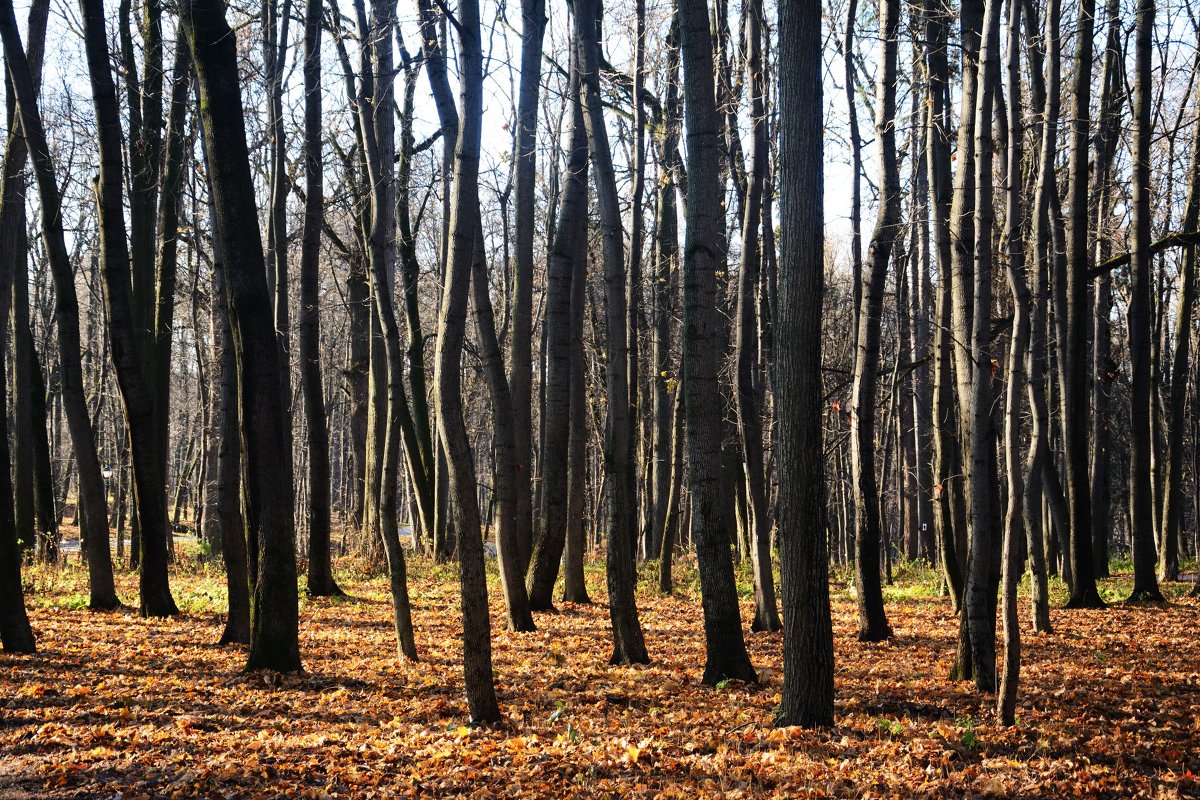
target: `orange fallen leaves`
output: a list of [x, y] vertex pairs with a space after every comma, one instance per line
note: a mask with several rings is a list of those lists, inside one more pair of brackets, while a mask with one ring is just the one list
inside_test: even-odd
[[[748, 635], [749, 648], [764, 680], [760, 686], [732, 685], [716, 690], [699, 685], [703, 643], [695, 597], [638, 597], [653, 664], [638, 668], [610, 667], [606, 608], [566, 605], [558, 613], [538, 615], [535, 634], [493, 629], [497, 682], [507, 724], [498, 730], [465, 725], [454, 577], [415, 564], [411, 583], [421, 661], [398, 664], [383, 580], [342, 581], [354, 599], [304, 601], [301, 632], [306, 674], [297, 676], [242, 675], [243, 651], [213, 646], [221, 627], [215, 614], [145, 622], [132, 614], [37, 608], [32, 613], [41, 651], [36, 657], [0, 656], [0, 796], [31, 797], [413, 797], [595, 797], [1196, 796], [1200, 766], [1200, 606], [1188, 599], [1164, 608], [1120, 606], [1104, 611], [1054, 611], [1055, 634], [1028, 638], [1017, 727], [995, 727], [990, 700], [947, 680], [958, 630], [946, 604], [912, 599], [888, 605], [896, 639], [886, 644], [857, 644], [853, 600], [836, 592], [838, 727], [823, 731], [771, 727], [781, 681], [779, 635]], [[493, 623], [504, 619], [497, 589], [492, 587]], [[602, 576], [592, 576], [592, 598], [603, 599]]]

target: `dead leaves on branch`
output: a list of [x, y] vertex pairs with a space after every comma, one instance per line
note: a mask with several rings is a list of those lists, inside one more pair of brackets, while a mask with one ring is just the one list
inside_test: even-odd
[[[214, 646], [221, 622], [212, 612], [149, 622], [129, 613], [99, 615], [53, 605], [69, 595], [37, 597], [33, 614], [41, 651], [35, 658], [0, 656], [0, 796], [125, 797], [576, 797], [1073, 796], [1196, 796], [1200, 769], [1200, 608], [1193, 599], [1164, 607], [1117, 607], [1105, 612], [1056, 612], [1053, 636], [1028, 637], [1017, 726], [1005, 730], [992, 724], [990, 701], [947, 679], [957, 627], [946, 604], [907, 598], [888, 608], [897, 636], [890, 644], [858, 645], [852, 599], [836, 594], [838, 724], [833, 730], [775, 729], [771, 724], [780, 689], [780, 639], [766, 634], [747, 637], [763, 686], [732, 684], [716, 690], [699, 685], [703, 643], [695, 597], [639, 597], [653, 665], [610, 668], [607, 611], [603, 606], [565, 606], [562, 613], [539, 615], [536, 634], [503, 632], [499, 594], [492, 591], [497, 686], [507, 721], [501, 730], [464, 725], [456, 583], [451, 575], [417, 564], [412, 585], [421, 662], [397, 664], [387, 596], [382, 581], [345, 581], [354, 601], [308, 601], [302, 610], [303, 675], [242, 674], [243, 652]], [[196, 576], [179, 575], [176, 584], [198, 593]], [[590, 574], [592, 597], [601, 597], [602, 574]]]

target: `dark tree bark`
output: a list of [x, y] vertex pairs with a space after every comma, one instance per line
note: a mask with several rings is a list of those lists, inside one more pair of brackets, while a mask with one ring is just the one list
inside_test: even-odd
[[678, 25], [674, 19], [666, 43], [666, 90], [659, 148], [660, 176], [658, 182], [654, 244], [654, 260], [655, 278], [652, 298], [653, 334], [653, 457], [651, 481], [653, 500], [649, 554], [663, 557], [670, 556], [662, 551], [662, 538], [668, 520], [672, 467], [672, 409], [675, 403], [670, 397], [669, 384], [678, 385], [678, 374], [672, 375], [672, 315], [677, 295], [674, 271], [678, 256], [678, 228], [673, 160], [678, 148], [680, 115], [678, 78], [679, 68]]
[[85, 45], [97, 121], [101, 168], [96, 186], [100, 223], [101, 259], [107, 322], [111, 350], [129, 433], [141, 536], [141, 556], [139, 565], [140, 611], [145, 616], [167, 616], [179, 613], [170, 592], [167, 567], [169, 530], [166, 506], [166, 475], [159, 469], [158, 438], [155, 434], [155, 408], [146, 339], [139, 333], [131, 288], [131, 268], [123, 204], [124, 175], [120, 110], [111, 70], [102, 0], [81, 0]]
[[43, 236], [56, 292], [55, 321], [58, 329], [60, 388], [64, 414], [71, 437], [79, 477], [78, 496], [82, 544], [86, 550], [89, 574], [89, 607], [95, 610], [115, 609], [121, 605], [115, 591], [107, 526], [106, 500], [91, 417], [83, 385], [78, 299], [75, 290], [75, 278], [62, 229], [61, 198], [36, 99], [36, 84], [21, 42], [11, 2], [1, 2], [0, 7], [0, 28], [11, 85], [16, 96], [22, 131], [31, 155], [41, 199]]
[[[548, 264], [545, 314], [546, 352], [545, 401], [542, 408], [544, 436], [547, 442], [561, 443], [568, 440], [571, 428], [571, 394], [573, 390], [572, 301], [577, 258], [586, 258], [588, 150], [577, 74], [571, 76], [572, 137], [555, 237]], [[541, 477], [540, 506], [528, 575], [529, 602], [535, 610], [552, 609], [552, 593], [571, 520], [568, 513], [569, 449], [556, 445], [546, 448], [540, 459]]]
[[751, 550], [755, 591], [755, 615], [751, 626], [753, 631], [776, 631], [780, 629], [771, 561], [771, 526], [763, 441], [763, 376], [758, 364], [759, 352], [758, 287], [761, 278], [762, 254], [759, 235], [769, 156], [768, 121], [765, 104], [766, 78], [763, 62], [763, 8], [760, 0], [747, 8], [745, 30], [746, 66], [750, 87], [751, 133], [750, 161], [742, 232], [742, 261], [739, 280], [736, 320], [737, 420], [744, 467], [748, 517], [752, 533]]
[[293, 491], [291, 469], [279, 469], [280, 454], [286, 452], [282, 371], [266, 274], [250, 169], [238, 75], [235, 36], [227, 24], [222, 0], [193, 0], [181, 6], [181, 19], [192, 49], [200, 92], [200, 119], [209, 158], [212, 200], [222, 251], [238, 369], [239, 412], [244, 455], [247, 528], [257, 544], [251, 551], [250, 571], [253, 581], [250, 645], [247, 668], [297, 672], [301, 668], [298, 639], [298, 601], [293, 522]]
[[896, 75], [900, 8], [898, 0], [884, 0], [880, 5], [881, 65], [877, 87], [876, 134], [880, 149], [880, 176], [881, 198], [879, 213], [868, 251], [861, 303], [856, 310], [858, 319], [855, 363], [852, 394], [852, 463], [854, 487], [856, 543], [855, 559], [860, 641], [883, 641], [891, 636], [883, 603], [880, 573], [880, 549], [881, 527], [875, 453], [875, 423], [883, 299], [888, 267], [900, 220], [900, 195], [895, 132], [896, 110]]
[[478, 0], [463, 0], [459, 5], [456, 29], [459, 33], [462, 76], [460, 87], [461, 113], [454, 153], [454, 173], [449, 245], [441, 305], [438, 317], [436, 360], [436, 403], [440, 439], [446, 450], [454, 520], [458, 538], [463, 626], [464, 681], [470, 716], [476, 723], [498, 722], [501, 718], [493, 681], [490, 628], [474, 461], [464, 419], [461, 385], [461, 363], [472, 262], [475, 255], [476, 237], [481, 235], [478, 224], [478, 174], [482, 120], [482, 56]]
[[[0, 316], [7, 314], [10, 308], [7, 298], [11, 295], [13, 358], [12, 380], [14, 511], [15, 536], [21, 551], [43, 553], [46, 544], [53, 543], [56, 558], [56, 523], [44, 526], [45, 516], [38, 504], [37, 488], [44, 478], [37, 472], [36, 439], [46, 440], [45, 408], [39, 418], [35, 413], [35, 390], [33, 370], [38, 369], [29, 322], [27, 217], [26, 212], [27, 186], [23, 171], [28, 158], [28, 146], [19, 133], [16, 102], [10, 79], [5, 73], [7, 117], [10, 133], [3, 164], [3, 204], [0, 219], [0, 265], [12, 265], [11, 271], [0, 266]], [[32, 3], [28, 19], [29, 57], [36, 88], [39, 84], [49, 6], [45, 1]]]
[[993, 490], [996, 477], [994, 431], [992, 417], [992, 382], [990, 334], [994, 217], [992, 172], [994, 113], [999, 86], [1000, 0], [986, 0], [979, 54], [977, 103], [975, 109], [975, 169], [973, 290], [968, 358], [959, 363], [962, 408], [966, 445], [965, 459], [968, 508], [970, 523], [966, 584], [962, 616], [970, 644], [970, 671], [980, 692], [993, 692], [996, 687], [995, 647], [996, 593], [1000, 577], [1000, 549], [999, 510], [994, 504]]
[[614, 646], [611, 663], [645, 663], [649, 661], [638, 617], [635, 597], [636, 581], [633, 546], [636, 528], [635, 476], [633, 442], [634, 417], [629, 406], [628, 343], [626, 280], [621, 218], [612, 158], [600, 97], [598, 35], [601, 13], [597, 0], [577, 0], [574, 10], [574, 43], [580, 78], [587, 134], [602, 233], [605, 320], [607, 325], [606, 376], [609, 415], [604, 445], [606, 500], [608, 519], [607, 579]]
[[[586, 360], [583, 338], [587, 299], [588, 263], [588, 221], [585, 214], [575, 220], [579, 228], [575, 238], [572, 263], [570, 323], [570, 413], [567, 460], [568, 480], [567, 491], [566, 540], [563, 560], [564, 586], [563, 598], [565, 602], [590, 603], [584, 572], [584, 556], [587, 544], [584, 516], [587, 494], [588, 412], [586, 398]], [[586, 156], [586, 133], [584, 141], [578, 144]]]
[[683, 261], [684, 305], [683, 338], [687, 465], [687, 478], [700, 579], [706, 643], [705, 684], [713, 685], [727, 678], [756, 682], [757, 676], [749, 660], [743, 636], [730, 547], [734, 532], [727, 528], [729, 496], [721, 479], [722, 408], [718, 378], [719, 330], [716, 270], [723, 261], [724, 247], [717, 218], [725, 214], [720, 183], [720, 124], [714, 93], [712, 48], [706, 0], [680, 0], [679, 7], [689, 182]]
[[250, 644], [250, 586], [245, 523], [241, 503], [241, 443], [239, 429], [237, 358], [225, 284], [223, 257], [210, 188], [209, 212], [213, 239], [213, 302], [212, 311], [215, 321], [218, 357], [213, 360], [220, 370], [217, 415], [218, 444], [215, 510], [220, 533], [222, 557], [226, 571], [228, 609], [220, 644]]
[[779, 60], [780, 256], [776, 326], [777, 353], [772, 381], [777, 397], [779, 499], [778, 510], [784, 629], [784, 679], [778, 724], [828, 727], [834, 720], [834, 654], [829, 599], [825, 519], [824, 465], [822, 461], [821, 336], [822, 297], [824, 292], [822, 70], [820, 4], [786, 0], [779, 4], [779, 40], [790, 44], [781, 49]]
[[299, 275], [300, 288], [299, 359], [308, 441], [308, 490], [309, 562], [307, 589], [312, 596], [343, 595], [333, 577], [330, 552], [331, 488], [328, 426], [320, 364], [320, 324], [319, 265], [321, 234], [324, 216], [324, 194], [322, 142], [321, 33], [323, 3], [319, 0], [308, 0], [305, 11], [304, 96], [305, 100], [304, 129], [305, 202]]
[[963, 589], [962, 565], [957, 542], [965, 536], [962, 512], [959, 457], [953, 395], [951, 324], [952, 298], [951, 243], [949, 225], [951, 202], [950, 152], [946, 96], [949, 79], [947, 51], [947, 13], [928, 0], [924, 10], [930, 123], [926, 150], [933, 242], [939, 277], [935, 307], [933, 394], [934, 493], [939, 560], [954, 612], [959, 610]]
[[1087, 305], [1089, 216], [1088, 169], [1090, 130], [1090, 109], [1095, 17], [1095, 0], [1081, 0], [1078, 18], [1074, 96], [1070, 126], [1070, 142], [1065, 251], [1066, 278], [1063, 304], [1058, 306], [1060, 339], [1061, 401], [1069, 510], [1069, 554], [1072, 576], [1069, 608], [1104, 608], [1096, 586], [1092, 547], [1091, 495], [1089, 481], [1087, 367], [1087, 333], [1089, 318]]
[[1004, 447], [1008, 480], [1008, 494], [1002, 546], [1002, 623], [1005, 657], [997, 698], [997, 709], [1002, 725], [1014, 725], [1020, 672], [1021, 648], [1017, 592], [1022, 570], [1021, 547], [1024, 530], [1024, 494], [1027, 477], [1021, 454], [1021, 431], [1022, 397], [1029, 358], [1031, 296], [1024, 275], [1025, 264], [1022, 192], [1023, 139], [1020, 68], [1021, 2], [1009, 2], [1006, 78], [1008, 140], [1003, 174], [1005, 181], [1005, 240], [1008, 258], [1007, 273], [1014, 306], [1013, 329], [1006, 366], [1008, 377], [1005, 412]]
[[[1154, 530], [1154, 503], [1152, 491], [1152, 456], [1151, 417], [1152, 413], [1151, 352], [1153, 344], [1151, 298], [1151, 226], [1150, 170], [1152, 84], [1151, 65], [1156, 5], [1154, 0], [1138, 0], [1136, 24], [1133, 153], [1133, 207], [1130, 227], [1131, 277], [1131, 297], [1129, 305], [1129, 348], [1132, 365], [1131, 404], [1130, 486], [1134, 573], [1134, 585], [1130, 597], [1132, 601], [1163, 600], [1157, 581]], [[1182, 430], [1175, 433], [1182, 438]]]
[[[1162, 534], [1158, 555], [1158, 580], [1176, 582], [1179, 578], [1179, 541], [1183, 518], [1184, 496], [1183, 475], [1187, 396], [1190, 383], [1188, 366], [1191, 343], [1191, 326], [1196, 294], [1196, 247], [1191, 245], [1183, 251], [1179, 280], [1178, 301], [1174, 333], [1175, 349], [1173, 354], [1167, 428], [1169, 433], [1166, 472], [1166, 486], [1161, 526]], [[1183, 230], [1196, 230], [1200, 222], [1200, 131], [1193, 135], [1186, 207], [1181, 225]], [[1200, 52], [1194, 68], [1200, 72]]]
[[534, 533], [531, 486], [532, 376], [532, 316], [536, 172], [536, 136], [541, 77], [543, 39], [546, 23], [545, 0], [522, 0], [522, 30], [521, 63], [517, 116], [515, 180], [515, 271], [509, 380], [514, 413], [513, 422], [518, 473], [514, 478], [516, 494], [515, 538], [520, 569], [524, 571], [529, 563]]
[[[402, 380], [403, 357], [393, 299], [393, 233], [395, 191], [394, 168], [392, 65], [391, 32], [395, 24], [395, 6], [391, 0], [375, 3], [370, 24], [362, 0], [355, 1], [361, 47], [360, 94], [357, 101], [370, 194], [369, 264], [374, 317], [382, 332], [382, 368], [373, 349], [370, 375], [372, 402], [368, 422], [369, 433], [384, 429], [382, 449], [371, 451], [372, 437], [368, 434], [368, 479], [365, 511], [366, 535], [381, 539], [387, 562], [399, 658], [411, 661], [417, 657], [407, 584], [407, 568], [398, 530], [397, 504], [400, 441], [403, 434], [410, 452], [416, 449], [415, 432]], [[420, 487], [421, 474], [413, 473], [414, 482]], [[380, 414], [379, 397], [387, 399]]]

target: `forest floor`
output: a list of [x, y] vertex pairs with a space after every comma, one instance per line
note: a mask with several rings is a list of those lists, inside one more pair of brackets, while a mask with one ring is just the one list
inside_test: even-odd
[[[885, 594], [895, 639], [882, 645], [857, 643], [854, 599], [842, 581], [834, 581], [837, 727], [817, 732], [772, 727], [781, 686], [780, 634], [747, 635], [761, 684], [702, 687], [703, 641], [694, 566], [680, 564], [675, 597], [657, 597], [646, 571], [638, 600], [652, 665], [612, 668], [606, 607], [565, 604], [558, 613], [537, 614], [537, 633], [505, 632], [498, 585], [491, 586], [495, 670], [506, 725], [492, 730], [469, 727], [462, 695], [457, 586], [454, 569], [415, 558], [409, 572], [421, 661], [398, 664], [385, 581], [340, 564], [338, 577], [349, 599], [301, 599], [302, 675], [244, 674], [242, 649], [218, 646], [224, 579], [216, 569], [189, 568], [174, 575], [173, 591], [185, 616], [164, 620], [143, 620], [133, 611], [101, 614], [85, 611], [85, 576], [78, 566], [25, 572], [39, 652], [35, 657], [0, 655], [0, 797], [654, 797], [995, 796], [1022, 797], [1199, 797], [1200, 788], [1200, 604], [1181, 583], [1167, 587], [1170, 604], [1130, 606], [1117, 602], [1106, 611], [1053, 611], [1054, 634], [1025, 639], [1018, 725], [1004, 730], [994, 722], [993, 701], [947, 679], [955, 648], [957, 623], [930, 572], [903, 568]], [[1105, 580], [1103, 594], [1114, 602], [1129, 592], [1128, 576]], [[589, 566], [590, 596], [603, 602], [603, 571]], [[119, 591], [126, 602], [136, 601], [136, 577], [122, 572]], [[744, 620], [752, 609], [743, 573]]]

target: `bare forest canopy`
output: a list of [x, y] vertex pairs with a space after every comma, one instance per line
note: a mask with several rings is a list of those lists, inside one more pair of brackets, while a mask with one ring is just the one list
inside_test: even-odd
[[[530, 747], [533, 684], [513, 686], [514, 659], [541, 663], [547, 685], [563, 688], [564, 645], [625, 676], [601, 712], [677, 680], [696, 709], [689, 736], [710, 726], [789, 753], [827, 741], [797, 728], [856, 730], [882, 713], [942, 737], [947, 760], [978, 758], [974, 715], [1003, 744], [983, 761], [1037, 752], [1066, 711], [1048, 683], [1070, 637], [1112, 642], [1131, 623], [1175, 643], [1169, 667], [1126, 652], [1119, 692], [1131, 702], [1150, 691], [1171, 709], [1136, 721], [1167, 731], [1185, 713], [1170, 692], [1195, 632], [1200, 491], [1200, 357], [1194, 344], [1200, 211], [1200, 17], [1184, 0], [739, 0], [519, 0], [265, 0], [1, 1], [7, 117], [0, 196], [0, 419], [0, 627], [7, 681], [29, 715], [14, 722], [14, 752], [42, 757], [22, 726], [64, 722], [41, 694], [19, 688], [41, 667], [84, 688], [101, 679], [62, 637], [111, 637], [99, 647], [202, 647], [204, 615], [219, 617], [221, 650], [186, 661], [194, 670], [245, 666], [242, 692], [327, 690], [343, 667], [325, 651], [352, 647], [368, 684], [396, 668], [452, 693], [417, 714], [470, 721], [430, 753], [479, 753], [471, 731], [510, 753]], [[1144, 780], [1077, 791], [1194, 790], [1195, 725], [1157, 762], [1119, 741], [1104, 748]], [[985, 785], [948, 766], [938, 778], [949, 791], [1062, 793], [1033, 767]], [[627, 718], [614, 792], [652, 758], [683, 760]], [[873, 653], [926, 672], [910, 692], [866, 700]], [[731, 789], [860, 791], [880, 779], [770, 784], [753, 775]], [[91, 791], [88, 765], [62, 772], [43, 765], [41, 789]], [[185, 791], [246, 789], [214, 766]], [[696, 684], [739, 692], [726, 727], [719, 694], [697, 694]], [[153, 795], [164, 786], [132, 767], [120, 779]], [[566, 609], [601, 638], [585, 640], [551, 611]], [[345, 773], [312, 796], [359, 791]], [[227, 729], [190, 711], [185, 731]], [[1093, 702], [1079, 717], [1103, 725], [1109, 712]], [[1038, 719], [1024, 745], [1019, 711]], [[854, 763], [892, 758], [877, 747]], [[811, 763], [852, 759], [842, 748]]]

